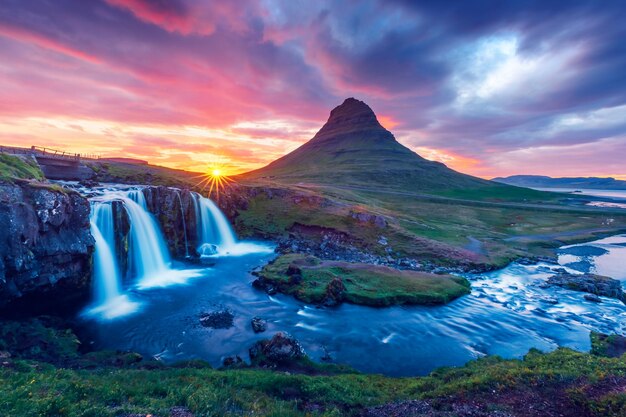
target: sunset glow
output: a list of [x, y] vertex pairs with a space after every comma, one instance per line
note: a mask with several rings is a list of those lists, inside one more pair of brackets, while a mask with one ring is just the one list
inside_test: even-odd
[[622, 75], [626, 57], [620, 50], [625, 30], [621, 18], [625, 14], [617, 1], [600, 5], [584, 2], [562, 3], [559, 14], [547, 6], [525, 10], [512, 3], [492, 11], [485, 2], [459, 2], [443, 11], [436, 4], [372, 1], [355, 8], [350, 2], [312, 2], [299, 6], [283, 1], [246, 1], [246, 6], [219, 2], [123, 0], [61, 1], [7, 1], [0, 10], [0, 144], [18, 146], [44, 146], [106, 157], [131, 157], [174, 168], [205, 172], [208, 162], [221, 157], [224, 173], [231, 175], [261, 167], [310, 139], [328, 116], [328, 111], [350, 95], [366, 101], [400, 142], [430, 159], [438, 160], [455, 169], [486, 178], [520, 173], [559, 176], [626, 176], [623, 161], [626, 150], [626, 81]]

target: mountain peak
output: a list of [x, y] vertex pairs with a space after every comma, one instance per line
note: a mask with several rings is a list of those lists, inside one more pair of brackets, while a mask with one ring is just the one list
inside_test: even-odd
[[376, 129], [375, 130], [385, 129], [379, 123], [373, 110], [364, 102], [351, 97], [346, 99], [343, 103], [332, 110], [326, 123], [316, 136], [326, 136], [331, 134], [335, 135], [339, 133], [351, 131]]

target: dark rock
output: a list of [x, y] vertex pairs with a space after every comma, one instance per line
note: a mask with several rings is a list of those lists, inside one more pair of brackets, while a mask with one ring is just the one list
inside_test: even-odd
[[0, 307], [5, 313], [14, 315], [25, 314], [33, 315], [45, 312], [56, 313], [73, 312], [81, 308], [89, 299], [91, 292], [91, 256], [93, 251], [94, 241], [91, 235], [89, 222], [90, 206], [88, 201], [77, 193], [69, 190], [65, 191], [47, 184], [23, 181], [15, 184], [0, 183]]
[[600, 297], [594, 294], [585, 294], [584, 297], [584, 299], [588, 301], [597, 303], [601, 303], [602, 301]]
[[252, 328], [255, 333], [260, 333], [266, 331], [267, 327], [267, 321], [257, 316], [253, 318], [252, 317], [251, 324]]
[[626, 297], [620, 281], [608, 277], [591, 274], [578, 274], [560, 273], [548, 278], [547, 283], [553, 285], [573, 290], [617, 299], [623, 302], [626, 300]]
[[335, 276], [327, 286], [325, 292], [324, 298], [322, 304], [326, 306], [336, 306], [342, 303], [345, 298], [346, 288], [341, 278]]
[[249, 350], [250, 357], [254, 364], [265, 366], [270, 366], [287, 363], [294, 360], [300, 359], [305, 357], [305, 351], [297, 340], [287, 333], [283, 332], [278, 332], [269, 340], [262, 340], [255, 343]]
[[157, 187], [147, 187], [142, 189], [148, 209], [155, 217], [161, 227], [169, 249], [171, 254], [180, 259], [186, 258], [189, 255], [197, 255], [194, 250], [201, 244], [198, 232], [196, 213], [193, 201], [193, 196], [189, 190], [159, 186]]
[[241, 357], [237, 355], [233, 356], [229, 356], [225, 358], [224, 358], [222, 362], [224, 367], [237, 367], [245, 365], [245, 363]]
[[233, 327], [234, 318], [234, 314], [228, 309], [223, 310], [215, 311], [201, 315], [200, 319], [200, 323], [202, 326], [217, 329], [224, 329], [228, 328]]

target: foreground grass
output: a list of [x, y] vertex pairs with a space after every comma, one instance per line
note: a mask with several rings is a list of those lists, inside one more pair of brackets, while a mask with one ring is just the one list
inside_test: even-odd
[[263, 268], [260, 275], [265, 284], [269, 284], [281, 292], [293, 295], [304, 302], [317, 304], [327, 302], [335, 304], [345, 301], [356, 304], [375, 306], [386, 306], [400, 304], [410, 304], [429, 305], [446, 303], [470, 292], [470, 284], [466, 279], [449, 275], [440, 275], [411, 271], [403, 271], [381, 266], [341, 262], [323, 261], [317, 258], [300, 254], [290, 254], [281, 256]]
[[626, 358], [604, 358], [565, 349], [560, 349], [547, 355], [533, 350], [522, 360], [507, 360], [491, 357], [474, 361], [461, 368], [442, 368], [425, 378], [391, 378], [378, 375], [346, 374], [330, 376], [312, 376], [251, 369], [222, 371], [203, 368], [128, 369], [107, 368], [95, 370], [62, 369], [38, 362], [18, 360], [0, 369], [0, 410], [10, 416], [118, 416], [131, 413], [167, 415], [172, 407], [183, 406], [198, 416], [223, 415], [303, 416], [308, 415], [357, 415], [363, 408], [408, 399], [428, 399], [433, 406], [445, 409], [454, 403], [462, 403], [469, 398], [483, 408], [508, 410], [517, 415], [524, 415], [525, 403], [531, 397], [538, 402], [534, 408], [550, 405], [544, 415], [551, 415], [562, 407], [566, 415], [626, 415], [626, 392], [617, 388], [626, 381]]
[[0, 153], [0, 180], [11, 182], [14, 179], [32, 179], [43, 180], [44, 176], [38, 165], [33, 161], [26, 158], [22, 158], [17, 156]]

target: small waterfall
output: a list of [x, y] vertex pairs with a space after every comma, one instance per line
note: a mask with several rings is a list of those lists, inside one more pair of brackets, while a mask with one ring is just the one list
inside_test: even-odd
[[130, 251], [131, 263], [136, 273], [139, 286], [142, 282], [164, 274], [169, 270], [170, 258], [163, 236], [154, 218], [146, 209], [146, 201], [141, 191], [129, 191], [127, 195], [119, 197], [123, 202], [130, 221]]
[[212, 245], [216, 245], [219, 253], [225, 254], [231, 252], [237, 245], [237, 240], [233, 230], [225, 216], [217, 206], [211, 200], [196, 193], [192, 193], [196, 215], [199, 233], [198, 232], [200, 242], [198, 250], [201, 254], [214, 254], [206, 249]]
[[93, 206], [90, 220], [92, 234], [95, 240], [94, 273], [94, 282], [97, 304], [106, 304], [110, 302], [121, 295], [121, 289], [120, 284], [121, 280], [118, 266], [115, 256], [113, 218], [112, 206], [110, 202], [96, 202]]
[[180, 204], [181, 215], [182, 219], [184, 236], [185, 244], [185, 248], [186, 258], [190, 258], [188, 247], [187, 229], [184, 210], [182, 200], [180, 193], [181, 192], [177, 192], [178, 199]]
[[95, 305], [84, 313], [89, 316], [97, 316], [107, 319], [111, 319], [129, 314], [137, 310], [139, 305], [131, 300], [122, 292], [121, 283], [121, 278], [117, 261], [115, 257], [114, 223], [112, 205], [110, 201], [97, 201], [92, 204], [92, 212], [90, 218], [91, 232], [95, 241], [95, 246], [93, 276], [93, 281], [95, 296]]

